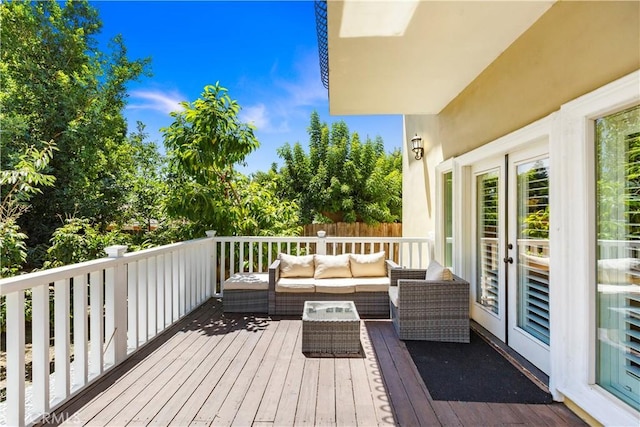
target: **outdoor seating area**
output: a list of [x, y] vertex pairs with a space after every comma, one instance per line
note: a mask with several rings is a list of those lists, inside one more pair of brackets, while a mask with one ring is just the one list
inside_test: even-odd
[[384, 251], [374, 253], [366, 254], [349, 253], [337, 255], [316, 255], [295, 256], [281, 253], [278, 258], [269, 266], [269, 315], [301, 315], [305, 301], [353, 301], [362, 317], [388, 317], [389, 313], [388, 289], [390, 282], [390, 270], [399, 266], [388, 258]]

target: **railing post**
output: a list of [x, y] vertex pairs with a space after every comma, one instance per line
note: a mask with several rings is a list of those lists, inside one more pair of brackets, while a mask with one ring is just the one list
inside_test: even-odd
[[326, 255], [326, 232], [323, 230], [321, 230], [317, 232], [318, 240], [317, 238], [316, 249], [316, 253], [319, 255]]
[[[115, 267], [106, 269], [105, 298], [105, 341], [108, 343], [105, 350], [105, 362], [108, 364], [117, 365], [127, 357], [127, 266], [123, 263], [118, 263]], [[127, 245], [115, 245], [104, 248], [109, 258], [119, 258], [123, 257], [127, 249]]]
[[[209, 263], [209, 266], [207, 270], [207, 284], [209, 291], [207, 298], [217, 294], [216, 284], [217, 276], [216, 266], [217, 258], [216, 260], [217, 253], [216, 255], [217, 244], [214, 238], [208, 248], [208, 255], [207, 259]], [[205, 232], [207, 237], [213, 238], [216, 236], [216, 230], [207, 230]]]

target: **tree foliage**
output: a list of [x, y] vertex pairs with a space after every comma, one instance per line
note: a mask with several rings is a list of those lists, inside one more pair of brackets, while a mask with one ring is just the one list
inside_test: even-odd
[[183, 103], [183, 111], [172, 113], [174, 121], [164, 132], [169, 166], [167, 212], [170, 217], [188, 220], [195, 226], [191, 231], [198, 237], [202, 236], [205, 230], [216, 229], [220, 235], [245, 235], [282, 232], [290, 234], [297, 227], [296, 207], [288, 202], [283, 202], [276, 197], [271, 186], [258, 186], [234, 170], [234, 165], [244, 161], [245, 157], [259, 146], [252, 127], [238, 120], [240, 108], [236, 101], [230, 98], [226, 89], [217, 84], [212, 86], [206, 86], [200, 98], [192, 103]]
[[52, 0], [39, 2], [8, 1], [0, 4], [2, 49], [0, 67], [0, 91], [2, 131], [0, 146], [2, 153], [1, 165], [3, 170], [13, 169], [19, 158], [30, 146], [40, 150], [48, 143], [55, 143], [58, 150], [50, 161], [48, 173], [56, 178], [56, 185], [42, 194], [36, 194], [31, 201], [33, 208], [21, 218], [20, 224], [33, 243], [48, 243], [53, 231], [61, 222], [61, 218], [77, 216], [91, 218], [103, 227], [123, 214], [121, 208], [127, 195], [123, 177], [131, 162], [119, 148], [126, 136], [126, 123], [121, 113], [126, 101], [126, 84], [145, 73], [148, 60], [129, 61], [123, 39], [118, 36], [112, 40], [109, 52], [100, 52], [96, 36], [102, 27], [97, 12], [87, 1], [69, 1], [63, 5]]
[[303, 222], [322, 221], [341, 221], [352, 222], [361, 221], [369, 223], [386, 222], [395, 222], [401, 220], [402, 193], [401, 157], [398, 150], [386, 155], [382, 139], [378, 136], [373, 140], [368, 138], [363, 143], [357, 133], [350, 134], [347, 125], [342, 121], [333, 124], [330, 130], [326, 123], [321, 123], [318, 112], [312, 112], [309, 129], [309, 149], [307, 154], [299, 142], [292, 145], [286, 144], [278, 149], [278, 153], [285, 163], [281, 171], [283, 177], [281, 191], [288, 197], [299, 202], [301, 211], [300, 215]]
[[0, 193], [1, 197], [0, 208], [0, 277], [6, 277], [14, 274], [20, 269], [27, 259], [27, 247], [25, 241], [28, 236], [20, 230], [17, 221], [30, 208], [29, 201], [34, 195], [42, 193], [41, 187], [51, 187], [55, 181], [54, 176], [41, 172], [47, 168], [56, 147], [52, 144], [46, 144], [42, 151], [32, 147], [28, 147], [25, 153], [19, 156], [19, 160], [12, 170], [0, 170]]

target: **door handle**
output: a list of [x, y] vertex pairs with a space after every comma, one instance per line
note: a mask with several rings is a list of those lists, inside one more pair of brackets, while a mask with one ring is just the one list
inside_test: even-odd
[[504, 263], [514, 264], [513, 263], [513, 259], [512, 257], [508, 257], [503, 259]]

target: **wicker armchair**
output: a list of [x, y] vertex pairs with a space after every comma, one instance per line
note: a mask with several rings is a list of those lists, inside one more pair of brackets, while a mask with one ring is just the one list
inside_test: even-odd
[[468, 343], [470, 339], [469, 310], [469, 283], [454, 274], [454, 281], [442, 281], [424, 280], [426, 270], [418, 269], [406, 269], [398, 268], [391, 271], [389, 294], [392, 322], [401, 340], [419, 340]]

